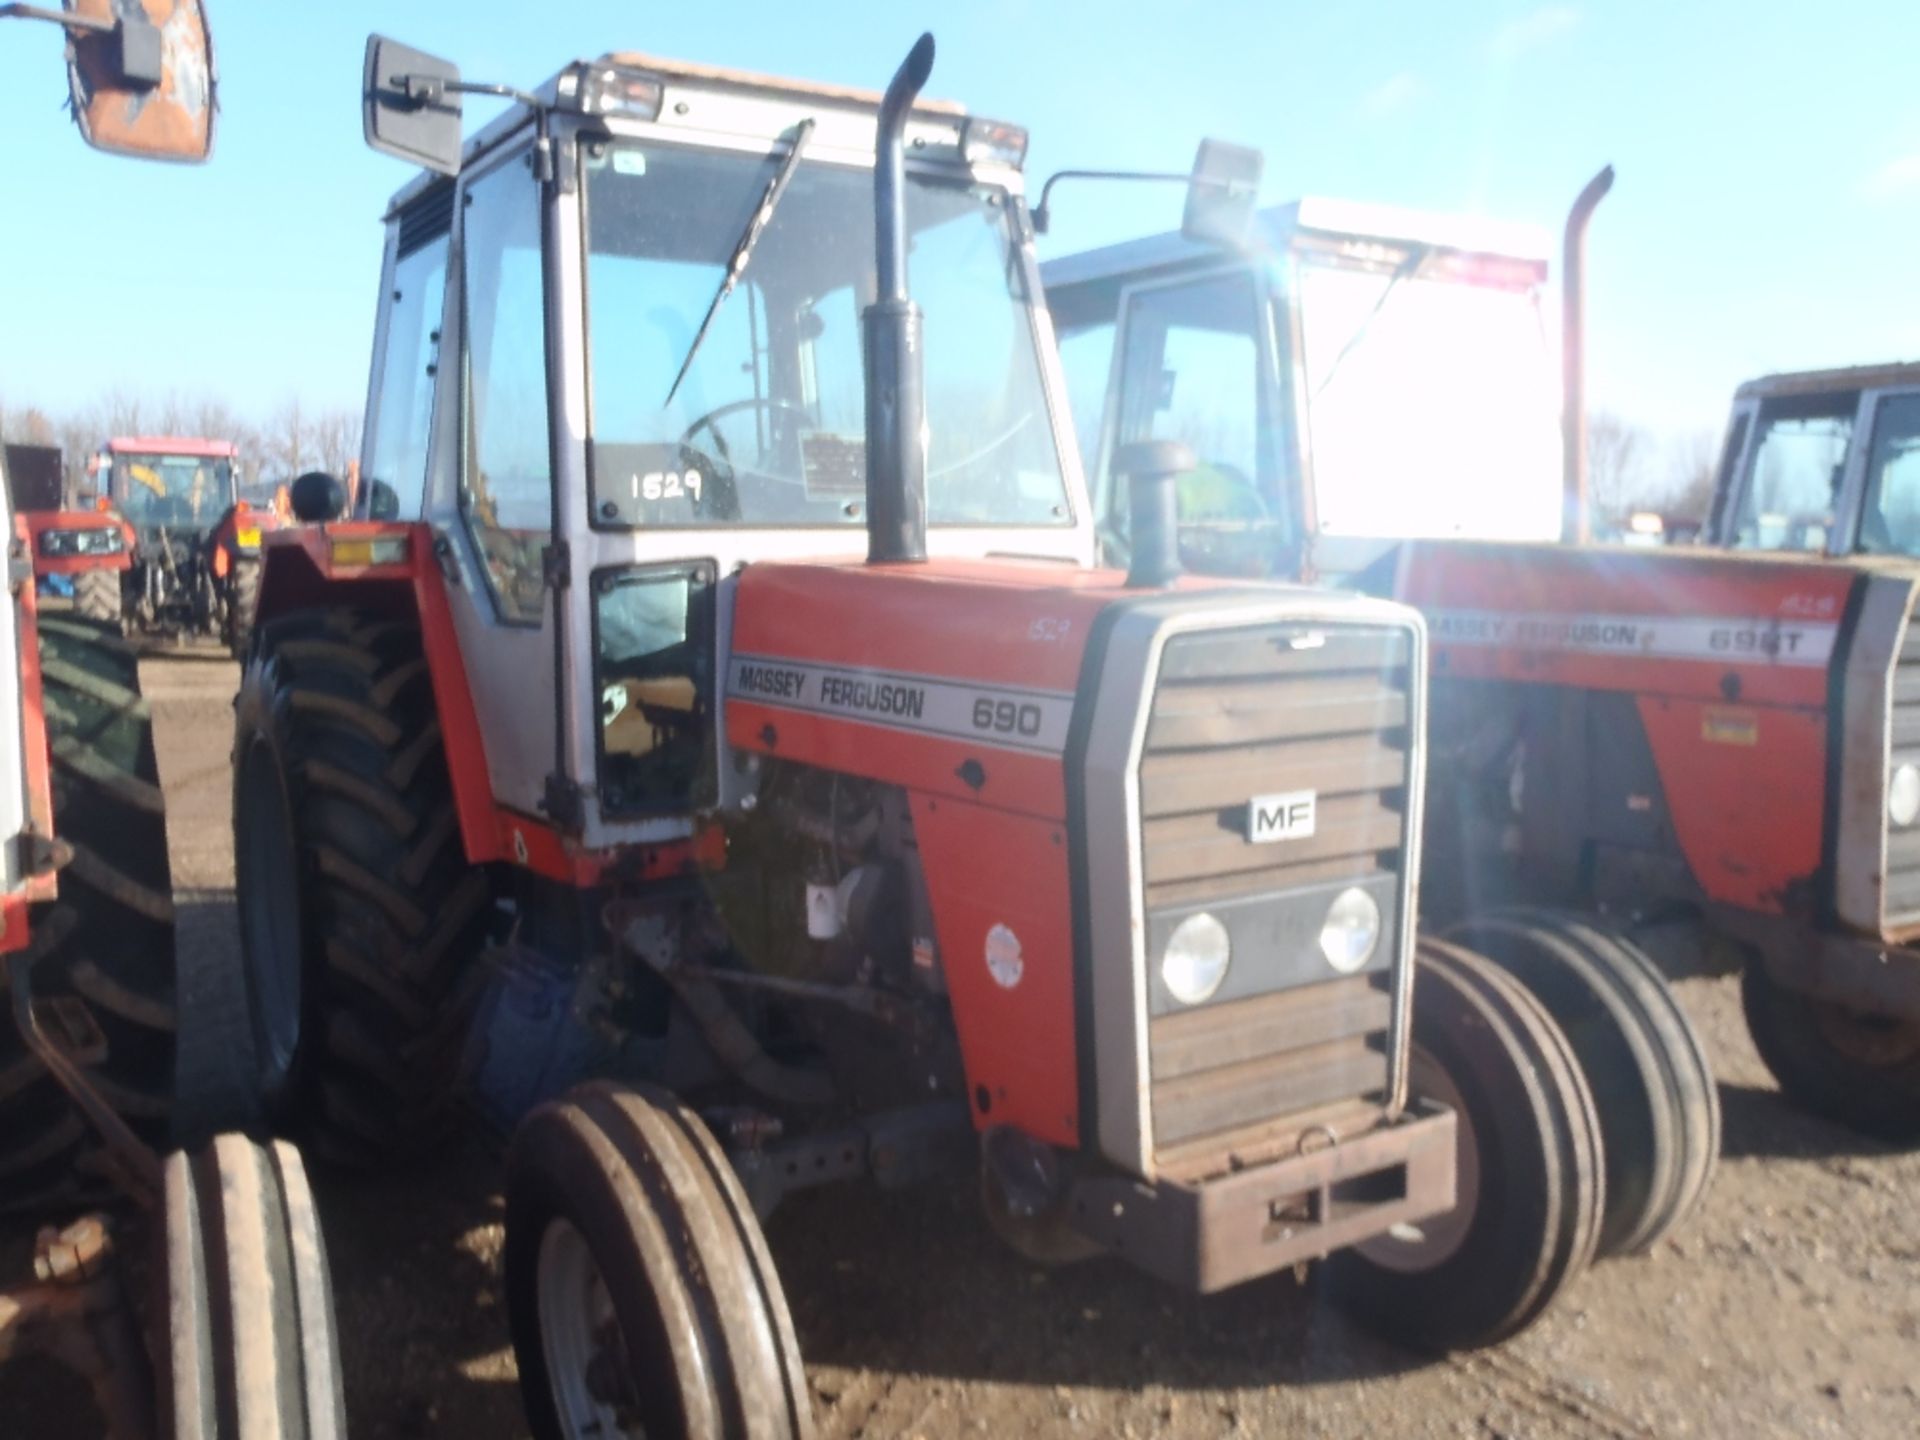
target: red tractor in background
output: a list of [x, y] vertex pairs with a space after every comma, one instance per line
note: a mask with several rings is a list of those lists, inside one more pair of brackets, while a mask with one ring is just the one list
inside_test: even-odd
[[[1920, 644], [1909, 619], [1920, 604], [1914, 366], [1772, 378], [1740, 391], [1704, 548], [1595, 545], [1588, 538], [1581, 330], [1585, 224], [1613, 178], [1603, 171], [1577, 201], [1565, 237], [1560, 467], [1553, 463], [1552, 357], [1541, 314], [1547, 251], [1483, 221], [1301, 202], [1246, 247], [1198, 246], [1168, 235], [1048, 263], [1049, 296], [1070, 362], [1079, 352], [1090, 456], [1146, 438], [1185, 439], [1228, 466], [1239, 511], [1208, 509], [1207, 469], [1187, 481], [1181, 527], [1194, 568], [1346, 580], [1420, 607], [1431, 628], [1434, 670], [1423, 912], [1501, 957], [1534, 966], [1553, 949], [1537, 910], [1607, 915], [1645, 935], [1685, 935], [1744, 970], [1746, 1010], [1757, 1046], [1789, 1096], [1845, 1124], [1898, 1143], [1920, 1142], [1920, 727]], [[1478, 918], [1512, 905], [1530, 906], [1498, 941]]]
[[117, 625], [123, 608], [122, 593], [132, 562], [135, 533], [125, 521], [102, 506], [78, 509], [68, 493], [62, 451], [53, 446], [7, 445], [5, 458], [13, 512], [23, 520], [36, 587], [41, 593], [71, 601], [74, 611], [88, 619]]
[[[295, 484], [297, 526], [264, 538], [262, 587], [235, 715], [236, 878], [266, 1119], [345, 1161], [410, 1155], [441, 1130], [456, 1086], [512, 1141], [507, 1166], [506, 1288], [525, 1401], [535, 1434], [805, 1435], [811, 1419], [793, 1333], [758, 1223], [793, 1188], [855, 1177], [894, 1187], [937, 1175], [980, 1187], [993, 1228], [1036, 1259], [1116, 1254], [1171, 1282], [1209, 1292], [1330, 1256], [1329, 1291], [1369, 1323], [1428, 1348], [1490, 1344], [1536, 1318], [1596, 1254], [1650, 1245], [1696, 1203], [1712, 1163], [1710, 1083], [1660, 982], [1604, 935], [1576, 933], [1564, 990], [1587, 988], [1612, 1108], [1603, 1123], [1583, 1059], [1541, 1000], [1473, 952], [1422, 942], [1414, 965], [1427, 670], [1421, 621], [1408, 607], [1310, 588], [1181, 577], [1172, 509], [1177, 453], [1136, 452], [1130, 571], [1091, 568], [1096, 542], [1033, 258], [1020, 128], [917, 98], [933, 56], [923, 37], [883, 96], [623, 53], [570, 65], [532, 93], [463, 81], [453, 65], [374, 37], [362, 81], [369, 141], [425, 167], [390, 205], [358, 506], [324, 474]], [[477, 90], [516, 104], [464, 142], [458, 97]], [[1196, 208], [1231, 210], [1235, 192], [1200, 175]], [[1632, 1055], [1682, 1074], [1650, 1085]]]
[[237, 447], [230, 441], [168, 436], [135, 436], [110, 439], [90, 464], [91, 484], [81, 498], [95, 500], [125, 524], [132, 539], [118, 595], [99, 580], [79, 597], [83, 611], [121, 620], [130, 628], [144, 634], [215, 636], [239, 654], [257, 589], [260, 534], [278, 518], [237, 497]]
[[[0, 1242], [8, 1264], [30, 1261], [31, 1279], [0, 1292], [0, 1363], [33, 1354], [70, 1370], [91, 1389], [93, 1413], [74, 1405], [71, 1386], [47, 1387], [60, 1423], [125, 1440], [339, 1440], [344, 1424], [324, 1246], [298, 1151], [232, 1134], [205, 1137], [205, 1090], [182, 1035], [231, 1043], [228, 1017], [183, 1011], [164, 807], [136, 654], [113, 625], [75, 611], [41, 614], [35, 580], [75, 557], [126, 559], [124, 547], [88, 553], [91, 536], [124, 534], [115, 516], [59, 513], [59, 460], [7, 448], [2, 475], [24, 459], [20, 488], [42, 503], [33, 515], [14, 515], [11, 484], [0, 484], [0, 533], [9, 541], [9, 596], [0, 619], [0, 961], [7, 1012], [0, 1034]], [[102, 148], [151, 157], [201, 160], [210, 146], [214, 102], [211, 46], [198, 0], [71, 0], [65, 12], [0, 6], [0, 19], [52, 20], [66, 28], [73, 111], [86, 139]], [[24, 1385], [27, 1414], [5, 1417], [9, 1436], [50, 1420]], [[230, 977], [201, 973], [207, 999], [233, 999]]]

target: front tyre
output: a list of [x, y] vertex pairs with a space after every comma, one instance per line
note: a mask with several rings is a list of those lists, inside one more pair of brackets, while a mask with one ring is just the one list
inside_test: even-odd
[[414, 1153], [434, 1137], [454, 1080], [488, 899], [487, 879], [464, 858], [431, 683], [414, 623], [343, 608], [301, 612], [270, 621], [251, 653], [236, 701], [234, 817], [237, 897], [246, 980], [245, 1014], [234, 1022], [234, 1043], [249, 1045], [261, 1104], [269, 1119], [330, 1160], [363, 1164]]
[[165, 1163], [163, 1192], [165, 1332], [155, 1350], [164, 1355], [162, 1413], [172, 1440], [344, 1440], [345, 1426], [339, 1353], [324, 1242], [299, 1153], [283, 1141], [264, 1146], [232, 1134], [217, 1137], [197, 1154], [172, 1154]]
[[1329, 1297], [1369, 1328], [1409, 1347], [1436, 1353], [1498, 1344], [1531, 1324], [1592, 1262], [1604, 1207], [1600, 1128], [1593, 1101], [1572, 1050], [1547, 1011], [1522, 987], [1487, 958], [1453, 945], [1421, 940], [1414, 991], [1412, 1092], [1447, 1104], [1457, 1115], [1457, 1202], [1453, 1211], [1393, 1230], [1332, 1257], [1326, 1279]]
[[1920, 1019], [1864, 1015], [1783, 987], [1767, 973], [1762, 959], [1750, 959], [1743, 976], [1742, 999], [1749, 1030], [1764, 1063], [1790, 1098], [1805, 1108], [1854, 1131], [1900, 1146], [1920, 1145]]
[[594, 1083], [534, 1111], [520, 1126], [510, 1152], [506, 1189], [506, 1285], [510, 1324], [531, 1428], [540, 1440], [672, 1435], [701, 1440], [799, 1440], [814, 1433], [804, 1374], [783, 1292], [751, 1206], [727, 1158], [699, 1118], [667, 1092]]

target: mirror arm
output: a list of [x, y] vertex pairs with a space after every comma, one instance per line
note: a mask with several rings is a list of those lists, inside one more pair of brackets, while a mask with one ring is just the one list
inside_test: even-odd
[[116, 27], [116, 21], [81, 15], [24, 3], [0, 3], [0, 19], [17, 18], [40, 20], [58, 24], [70, 30], [99, 33], [111, 33]]
[[1063, 179], [1096, 179], [1157, 182], [1194, 183], [1194, 177], [1187, 173], [1076, 169], [1058, 171], [1048, 178], [1042, 187], [1039, 203], [1031, 213], [1034, 230], [1039, 234], [1047, 233], [1050, 222], [1049, 198], [1054, 186]]
[[554, 178], [548, 109], [536, 95], [505, 84], [443, 80], [437, 77], [408, 73], [394, 77], [394, 84], [417, 108], [437, 103], [448, 93], [485, 95], [508, 99], [532, 110], [536, 122], [535, 162], [535, 179], [542, 185], [550, 184]]

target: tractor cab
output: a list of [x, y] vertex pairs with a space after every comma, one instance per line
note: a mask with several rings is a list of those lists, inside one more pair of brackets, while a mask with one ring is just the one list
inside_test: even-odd
[[1782, 374], [1746, 382], [1736, 391], [1704, 543], [1746, 551], [1920, 558], [1920, 364], [1908, 363]]
[[[424, 521], [433, 527], [496, 793], [502, 804], [579, 821], [587, 845], [686, 833], [695, 801], [730, 780], [685, 758], [715, 741], [715, 679], [695, 637], [712, 635], [721, 582], [751, 562], [803, 556], [861, 558], [869, 548], [862, 312], [876, 297], [873, 215], [875, 96], [617, 53], [568, 67], [463, 145], [446, 175], [430, 170], [395, 196], [389, 211], [381, 316], [356, 513], [369, 521]], [[925, 549], [936, 558], [1001, 554], [1068, 565], [1090, 560], [1094, 542], [1021, 198], [1024, 131], [922, 100], [905, 120], [904, 245], [924, 319]]]
[[1103, 538], [1114, 553], [1125, 554], [1125, 486], [1115, 481], [1115, 456], [1131, 442], [1152, 438], [1182, 439], [1201, 462], [1180, 484], [1181, 542], [1194, 569], [1237, 575], [1352, 575], [1402, 539], [1557, 540], [1562, 522], [1559, 398], [1546, 309], [1548, 234], [1531, 227], [1316, 198], [1260, 211], [1243, 244], [1222, 248], [1170, 233], [1052, 260], [1042, 267]]

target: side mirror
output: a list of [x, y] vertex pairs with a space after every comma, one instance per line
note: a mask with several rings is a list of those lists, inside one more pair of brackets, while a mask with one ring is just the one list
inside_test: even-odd
[[346, 490], [341, 481], [326, 472], [312, 471], [301, 475], [292, 482], [289, 493], [290, 505], [294, 518], [302, 523], [324, 523], [338, 518], [346, 505]]
[[449, 176], [459, 173], [462, 145], [462, 110], [459, 69], [456, 65], [374, 34], [367, 41], [363, 79], [363, 130], [366, 143], [373, 149]]
[[1265, 160], [1258, 150], [1211, 138], [1201, 140], [1189, 182], [1181, 232], [1188, 240], [1234, 248], [1242, 247], [1250, 233]]
[[216, 100], [216, 74], [210, 33], [201, 0], [66, 0], [70, 92], [73, 115], [85, 141], [96, 148], [131, 156], [198, 163], [205, 160], [211, 151]]

